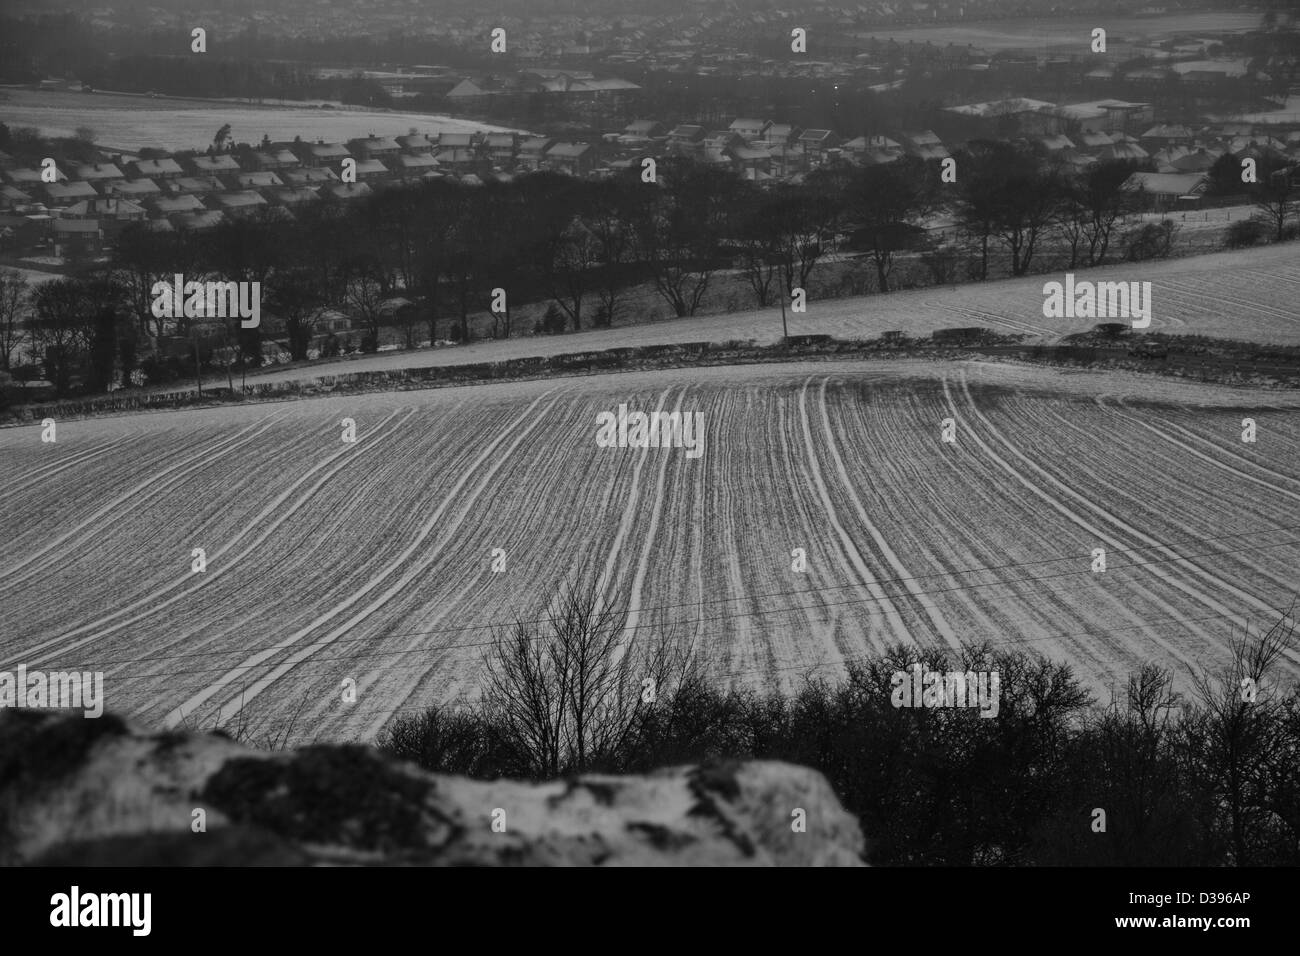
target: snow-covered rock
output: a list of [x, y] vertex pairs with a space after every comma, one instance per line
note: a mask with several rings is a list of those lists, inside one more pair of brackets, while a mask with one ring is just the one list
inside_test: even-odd
[[583, 776], [551, 783], [485, 782], [425, 772], [360, 745], [325, 745], [280, 752], [252, 751], [219, 734], [148, 732], [110, 714], [97, 719], [34, 711], [0, 710], [0, 864], [129, 865], [365, 864], [470, 865], [861, 865], [862, 834], [820, 773], [793, 765], [760, 761], [667, 769], [645, 776]]

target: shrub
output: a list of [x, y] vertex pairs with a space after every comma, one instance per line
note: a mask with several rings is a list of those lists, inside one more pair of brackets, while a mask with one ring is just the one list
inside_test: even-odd
[[1262, 240], [1264, 233], [1263, 224], [1253, 219], [1234, 221], [1226, 231], [1225, 245], [1231, 249], [1238, 249], [1255, 245]]
[[1172, 220], [1163, 220], [1159, 223], [1150, 223], [1136, 227], [1124, 233], [1122, 243], [1126, 260], [1134, 262], [1165, 258], [1171, 253], [1178, 228]]

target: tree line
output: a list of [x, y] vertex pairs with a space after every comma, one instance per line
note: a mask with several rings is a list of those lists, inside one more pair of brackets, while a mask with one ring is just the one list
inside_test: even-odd
[[[83, 263], [81, 273], [42, 285], [23, 298], [33, 348], [61, 396], [79, 379], [85, 389], [133, 382], [127, 363], [166, 337], [189, 339], [191, 355], [167, 364], [150, 355], [149, 382], [180, 376], [216, 361], [232, 373], [262, 363], [264, 331], [205, 321], [158, 319], [151, 314], [153, 284], [181, 274], [188, 280], [256, 281], [262, 288], [262, 309], [293, 359], [303, 360], [346, 347], [319, 327], [327, 308], [347, 313], [358, 333], [357, 350], [374, 352], [384, 340], [412, 349], [421, 343], [607, 327], [635, 319], [646, 295], [656, 296], [678, 318], [700, 314], [719, 285], [747, 290], [757, 308], [788, 304], [798, 288], [810, 298], [824, 273], [862, 278], [861, 287], [884, 293], [899, 287], [902, 263], [912, 285], [919, 269], [930, 283], [950, 283], [1169, 255], [1173, 242], [1172, 222], [1131, 225], [1143, 198], [1125, 185], [1140, 163], [1107, 161], [1081, 171], [1053, 163], [1046, 154], [1005, 142], [975, 140], [955, 155], [956, 182], [946, 182], [941, 163], [905, 157], [884, 165], [827, 164], [794, 181], [756, 184], [723, 167], [677, 158], [661, 160], [651, 178], [640, 166], [606, 180], [537, 172], [470, 185], [445, 178], [390, 188], [350, 201], [323, 200], [296, 208], [292, 216], [273, 206], [202, 231], [159, 231], [150, 223], [131, 224], [118, 234], [107, 262]], [[1234, 181], [1223, 163], [1214, 180], [1237, 193], [1251, 189], [1279, 239], [1289, 234], [1295, 187], [1264, 164], [1254, 188]], [[546, 305], [546, 315], [528, 328], [516, 319], [522, 304]]]
[[[546, 780], [578, 773], [646, 773], [661, 767], [740, 759], [778, 759], [818, 769], [861, 822], [871, 862], [878, 865], [1113, 865], [1146, 866], [1295, 865], [1300, 862], [1300, 687], [1286, 674], [1286, 658], [1295, 651], [1293, 619], [1284, 614], [1265, 631], [1237, 634], [1222, 665], [1198, 669], [1179, 692], [1170, 670], [1145, 664], [1103, 702], [1085, 687], [1069, 666], [1028, 651], [968, 645], [958, 652], [897, 646], [869, 659], [850, 662], [839, 680], [807, 674], [793, 694], [725, 686], [710, 678], [704, 654], [669, 625], [626, 639], [623, 609], [573, 586], [539, 619], [499, 632], [482, 663], [482, 694], [475, 702], [437, 705], [390, 723], [377, 742], [382, 750], [436, 772]], [[999, 712], [989, 720], [973, 709], [893, 706], [894, 675], [918, 663], [933, 671], [998, 671], [1000, 682]]]

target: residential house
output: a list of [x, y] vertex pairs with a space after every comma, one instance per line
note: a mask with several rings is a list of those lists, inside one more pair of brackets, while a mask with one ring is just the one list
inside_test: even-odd
[[729, 129], [741, 137], [747, 144], [762, 139], [771, 125], [771, 121], [748, 118], [738, 118], [730, 124]]
[[48, 183], [43, 185], [44, 194], [50, 204], [61, 206], [76, 202], [80, 200], [98, 198], [99, 194], [90, 183], [82, 181], [70, 181], [62, 183]]
[[143, 220], [148, 216], [144, 207], [131, 201], [114, 198], [97, 197], [80, 201], [66, 208], [61, 218], [66, 219], [91, 219], [123, 223]]
[[137, 201], [147, 200], [162, 195], [162, 190], [152, 179], [136, 179], [108, 183], [106, 189], [106, 195]]
[[800, 128], [791, 124], [770, 123], [762, 135], [760, 140], [771, 145], [791, 146], [795, 144], [802, 132]]
[[397, 141], [392, 138], [371, 135], [365, 138], [353, 139], [348, 141], [347, 146], [353, 156], [360, 160], [378, 160], [382, 162], [397, 155], [401, 148]]
[[327, 168], [336, 169], [340, 168], [343, 159], [352, 158], [351, 153], [344, 145], [336, 143], [326, 143], [321, 139], [314, 143], [294, 143], [294, 152], [304, 165], [313, 168]]
[[412, 132], [411, 134], [397, 137], [396, 141], [404, 154], [411, 155], [430, 155], [437, 146], [437, 142], [426, 134]]
[[182, 167], [175, 159], [169, 158], [159, 159], [141, 159], [128, 164], [128, 169], [133, 176], [158, 181], [165, 181], [179, 178], [184, 175]]
[[277, 146], [270, 149], [257, 150], [251, 154], [250, 165], [254, 166], [257, 170], [274, 172], [296, 168], [301, 165], [301, 160], [286, 146]]
[[75, 178], [94, 184], [106, 184], [113, 181], [125, 180], [125, 175], [120, 168], [111, 163], [93, 163], [79, 165], [74, 168]]
[[104, 249], [104, 234], [100, 221], [96, 219], [58, 219], [53, 221], [54, 255], [61, 257], [66, 257], [77, 253], [94, 257], [102, 256]]
[[168, 191], [173, 195], [192, 195], [201, 196], [221, 191], [225, 188], [215, 176], [196, 176], [192, 177], [181, 177], [167, 182]]
[[251, 190], [240, 190], [220, 193], [209, 196], [207, 200], [208, 209], [221, 212], [228, 216], [242, 216], [251, 214], [259, 208], [267, 206], [267, 201], [258, 192]]
[[551, 168], [580, 177], [584, 177], [591, 173], [595, 166], [596, 152], [590, 144], [577, 142], [561, 142], [553, 145], [545, 154], [545, 161]]
[[404, 180], [418, 179], [430, 172], [437, 170], [440, 164], [436, 158], [427, 154], [401, 154], [395, 158], [390, 165], [393, 172], [399, 179]]
[[707, 133], [704, 127], [698, 125], [685, 124], [675, 127], [667, 136], [667, 146], [670, 152], [678, 155], [689, 156], [698, 156], [702, 154]]
[[284, 186], [283, 180], [273, 171], [256, 171], [239, 174], [231, 179], [232, 187], [237, 190], [252, 189], [261, 189]]
[[307, 167], [296, 170], [285, 170], [279, 175], [287, 186], [296, 187], [307, 187], [339, 182], [340, 178], [334, 171], [326, 167]]
[[223, 153], [210, 155], [199, 155], [191, 157], [188, 161], [191, 168], [197, 176], [213, 176], [234, 175], [243, 171], [233, 155]]
[[517, 157], [517, 165], [521, 168], [527, 170], [536, 170], [541, 168], [545, 162], [545, 154], [555, 142], [551, 138], [540, 136], [524, 138], [519, 145]]
[[488, 159], [494, 166], [505, 167], [513, 165], [517, 146], [517, 135], [511, 132], [497, 132], [488, 134], [484, 137], [483, 146]]
[[1168, 209], [1181, 202], [1194, 201], [1204, 194], [1208, 186], [1208, 177], [1203, 173], [1160, 173], [1138, 172], [1131, 175], [1124, 183], [1124, 188], [1139, 194], [1156, 210]]
[[820, 165], [826, 161], [829, 150], [836, 148], [841, 144], [839, 138], [833, 131], [821, 129], [808, 129], [801, 133], [796, 141], [809, 166], [815, 166]]

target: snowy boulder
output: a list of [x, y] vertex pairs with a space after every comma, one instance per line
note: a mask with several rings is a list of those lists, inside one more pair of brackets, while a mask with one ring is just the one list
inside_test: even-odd
[[588, 775], [550, 783], [486, 782], [425, 772], [360, 745], [321, 745], [280, 752], [252, 751], [219, 734], [149, 732], [108, 713], [99, 719], [0, 709], [0, 864], [111, 865], [862, 865], [863, 835], [820, 773], [788, 764], [759, 761], [667, 769], [643, 776]]

